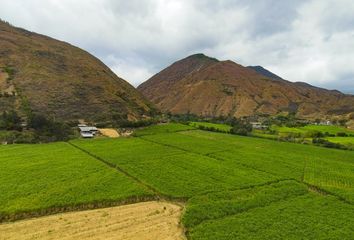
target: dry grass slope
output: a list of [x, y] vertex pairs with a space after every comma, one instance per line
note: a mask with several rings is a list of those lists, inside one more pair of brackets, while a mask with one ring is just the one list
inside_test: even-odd
[[[28, 106], [35, 112], [55, 117], [64, 120], [75, 120], [83, 118], [87, 120], [99, 121], [110, 120], [114, 117], [118, 117], [134, 119], [139, 118], [144, 114], [148, 115], [151, 108], [150, 103], [144, 99], [140, 93], [124, 80], [118, 77], [106, 66], [99, 60], [87, 52], [71, 45], [45, 36], [14, 27], [0, 21], [0, 67], [2, 73], [5, 69], [10, 69], [13, 75], [8, 83], [15, 87], [20, 96], [11, 98], [0, 97], [0, 110], [5, 107], [20, 109], [22, 104]], [[3, 73], [0, 76], [0, 92], [5, 91], [2, 81]]]
[[274, 115], [280, 113], [296, 112], [299, 117], [312, 119], [330, 116], [345, 115], [354, 111], [354, 96], [346, 95], [336, 91], [331, 91], [300, 83], [293, 83], [280, 79], [275, 80], [264, 76], [249, 68], [244, 67], [231, 61], [214, 61], [207, 57], [199, 54], [188, 57], [173, 64], [142, 84], [138, 88], [148, 99], [154, 103], [163, 111], [179, 114], [184, 113], [193, 113], [197, 115], [211, 116], [230, 115], [238, 117], [260, 114]]

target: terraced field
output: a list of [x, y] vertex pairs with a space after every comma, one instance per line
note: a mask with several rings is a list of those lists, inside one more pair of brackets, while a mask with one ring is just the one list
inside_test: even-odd
[[[42, 145], [21, 145], [0, 147], [0, 181], [0, 190], [7, 193], [0, 196], [2, 219], [9, 219], [12, 214], [40, 211], [38, 215], [44, 214], [57, 207], [90, 206], [97, 207], [126, 202], [162, 199], [186, 203], [185, 213], [182, 218], [188, 239], [349, 239], [353, 236], [354, 214], [354, 152], [247, 137], [196, 130], [192, 127], [178, 124], [165, 124], [138, 130], [134, 137], [113, 139], [77, 140], [66, 143]], [[17, 187], [18, 182], [24, 183]]]

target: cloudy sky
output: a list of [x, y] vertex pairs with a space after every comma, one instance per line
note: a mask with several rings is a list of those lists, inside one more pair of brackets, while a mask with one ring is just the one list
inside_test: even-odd
[[0, 0], [0, 18], [21, 27], [69, 42], [86, 50], [98, 57], [115, 71], [120, 76], [136, 86], [175, 61], [191, 54], [201, 52], [221, 60], [230, 59], [244, 65], [261, 65], [286, 79], [293, 81], [304, 81], [315, 85], [354, 93], [354, 0], [180, 0], [26, 0]]

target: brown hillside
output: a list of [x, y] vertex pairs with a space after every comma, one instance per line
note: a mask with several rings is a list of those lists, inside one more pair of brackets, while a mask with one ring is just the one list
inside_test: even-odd
[[129, 84], [124, 80], [118, 77], [106, 66], [100, 61], [88, 53], [67, 43], [18, 28], [13, 27], [6, 23], [0, 21], [0, 111], [11, 109], [22, 110], [19, 112], [31, 111], [64, 120], [70, 120], [83, 119], [93, 121], [109, 121], [113, 118], [122, 118], [139, 119], [143, 114], [148, 114], [151, 109], [149, 102]]
[[[209, 57], [198, 54], [179, 61], [157, 74], [137, 88], [162, 110], [166, 112], [179, 113], [185, 113], [190, 112], [198, 115], [211, 116], [230, 115], [238, 117], [260, 114], [265, 114], [274, 115], [280, 113], [284, 113], [295, 112], [299, 117], [310, 118], [322, 118], [337, 115], [343, 115], [354, 111], [354, 96], [343, 94], [337, 91], [331, 91], [314, 87], [310, 85], [302, 83], [294, 83], [280, 79], [275, 80], [268, 78], [249, 68], [244, 67], [231, 61], [210, 61]], [[204, 67], [192, 67], [200, 65]], [[208, 62], [208, 64], [203, 64], [203, 62]]]

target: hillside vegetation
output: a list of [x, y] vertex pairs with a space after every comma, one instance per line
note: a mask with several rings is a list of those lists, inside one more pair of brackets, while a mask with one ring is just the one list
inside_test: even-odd
[[231, 61], [219, 61], [201, 54], [195, 54], [174, 63], [141, 84], [138, 88], [145, 96], [164, 112], [176, 114], [184, 114], [191, 113], [199, 116], [214, 117], [220, 116], [243, 117], [258, 115], [262, 116], [267, 115], [273, 116], [279, 114], [289, 113], [301, 118], [314, 119], [318, 118], [323, 119], [338, 116], [348, 118], [349, 114], [354, 112], [354, 96], [344, 94], [338, 91], [318, 88], [305, 83], [295, 83], [281, 79], [264, 70], [248, 68]]
[[145, 115], [150, 115], [152, 108], [149, 102], [144, 99], [138, 91], [124, 80], [116, 76], [111, 70], [95, 57], [83, 50], [66, 43], [39, 34], [14, 27], [0, 20], [0, 112], [17, 109], [24, 117], [31, 112], [60, 120], [74, 120], [83, 119], [96, 122], [111, 122], [140, 119]]

